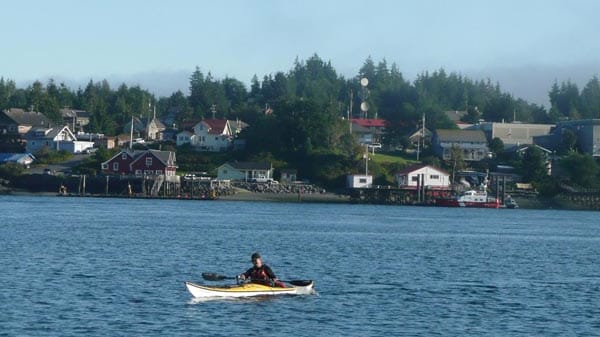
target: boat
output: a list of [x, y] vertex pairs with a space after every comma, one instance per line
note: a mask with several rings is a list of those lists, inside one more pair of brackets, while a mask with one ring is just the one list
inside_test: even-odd
[[259, 296], [293, 295], [308, 295], [314, 293], [314, 282], [311, 280], [303, 280], [299, 281], [294, 281], [292, 285], [286, 288], [278, 287], [273, 287], [256, 283], [248, 283], [219, 286], [210, 286], [202, 285], [191, 282], [184, 282], [189, 292], [196, 298], [213, 298], [217, 297], [230, 298], [235, 298]]
[[497, 198], [489, 197], [485, 190], [480, 191], [478, 190], [467, 190], [460, 195], [456, 197], [452, 198], [441, 198], [435, 199], [435, 205], [439, 206], [452, 207], [462, 207], [485, 208], [500, 208], [500, 202]]
[[510, 209], [514, 209], [519, 208], [519, 207], [515, 200], [509, 195], [508, 194], [505, 200], [505, 207]]

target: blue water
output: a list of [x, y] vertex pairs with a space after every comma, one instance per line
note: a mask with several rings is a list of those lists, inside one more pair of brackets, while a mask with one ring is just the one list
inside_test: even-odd
[[[182, 201], [0, 196], [0, 336], [233, 336], [240, 335], [289, 336], [600, 336], [600, 222], [597, 212], [428, 208], [393, 206], [263, 203], [212, 201]], [[201, 272], [215, 272], [233, 276], [249, 267], [249, 255], [257, 249], [281, 279], [307, 278], [316, 280], [317, 295], [254, 300], [201, 302], [194, 300], [184, 287], [185, 280], [201, 282]]]

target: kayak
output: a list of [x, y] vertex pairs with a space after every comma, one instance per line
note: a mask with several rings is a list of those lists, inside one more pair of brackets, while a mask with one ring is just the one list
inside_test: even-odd
[[260, 284], [251, 283], [221, 286], [209, 286], [201, 285], [190, 282], [184, 282], [189, 292], [196, 298], [215, 297], [243, 297], [264, 296], [287, 295], [307, 295], [313, 293], [314, 282], [306, 280], [303, 284], [290, 286], [285, 288], [277, 287], [272, 287]]

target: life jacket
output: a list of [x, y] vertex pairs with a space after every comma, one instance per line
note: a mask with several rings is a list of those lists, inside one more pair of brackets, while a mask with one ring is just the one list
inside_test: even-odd
[[273, 287], [273, 286], [278, 287], [284, 288], [286, 287], [284, 283], [280, 281], [275, 281], [271, 280], [265, 270], [264, 265], [259, 268], [253, 268], [250, 274], [250, 278], [251, 278], [253, 283], [257, 283], [262, 284]]
[[263, 280], [268, 281], [269, 279], [269, 277], [264, 269], [265, 268], [261, 266], [260, 268], [253, 268], [252, 272], [251, 272], [250, 276], [252, 280]]

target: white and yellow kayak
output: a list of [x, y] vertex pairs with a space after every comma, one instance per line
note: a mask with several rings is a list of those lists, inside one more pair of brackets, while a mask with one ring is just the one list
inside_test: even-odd
[[190, 282], [184, 282], [189, 292], [196, 298], [217, 297], [224, 297], [237, 298], [242, 297], [265, 296], [288, 295], [305, 295], [314, 293], [313, 287], [315, 283], [309, 279], [301, 282], [294, 282], [294, 285], [285, 288], [277, 287], [272, 287], [255, 283], [251, 283], [231, 285], [221, 286], [211, 286], [201, 285]]

